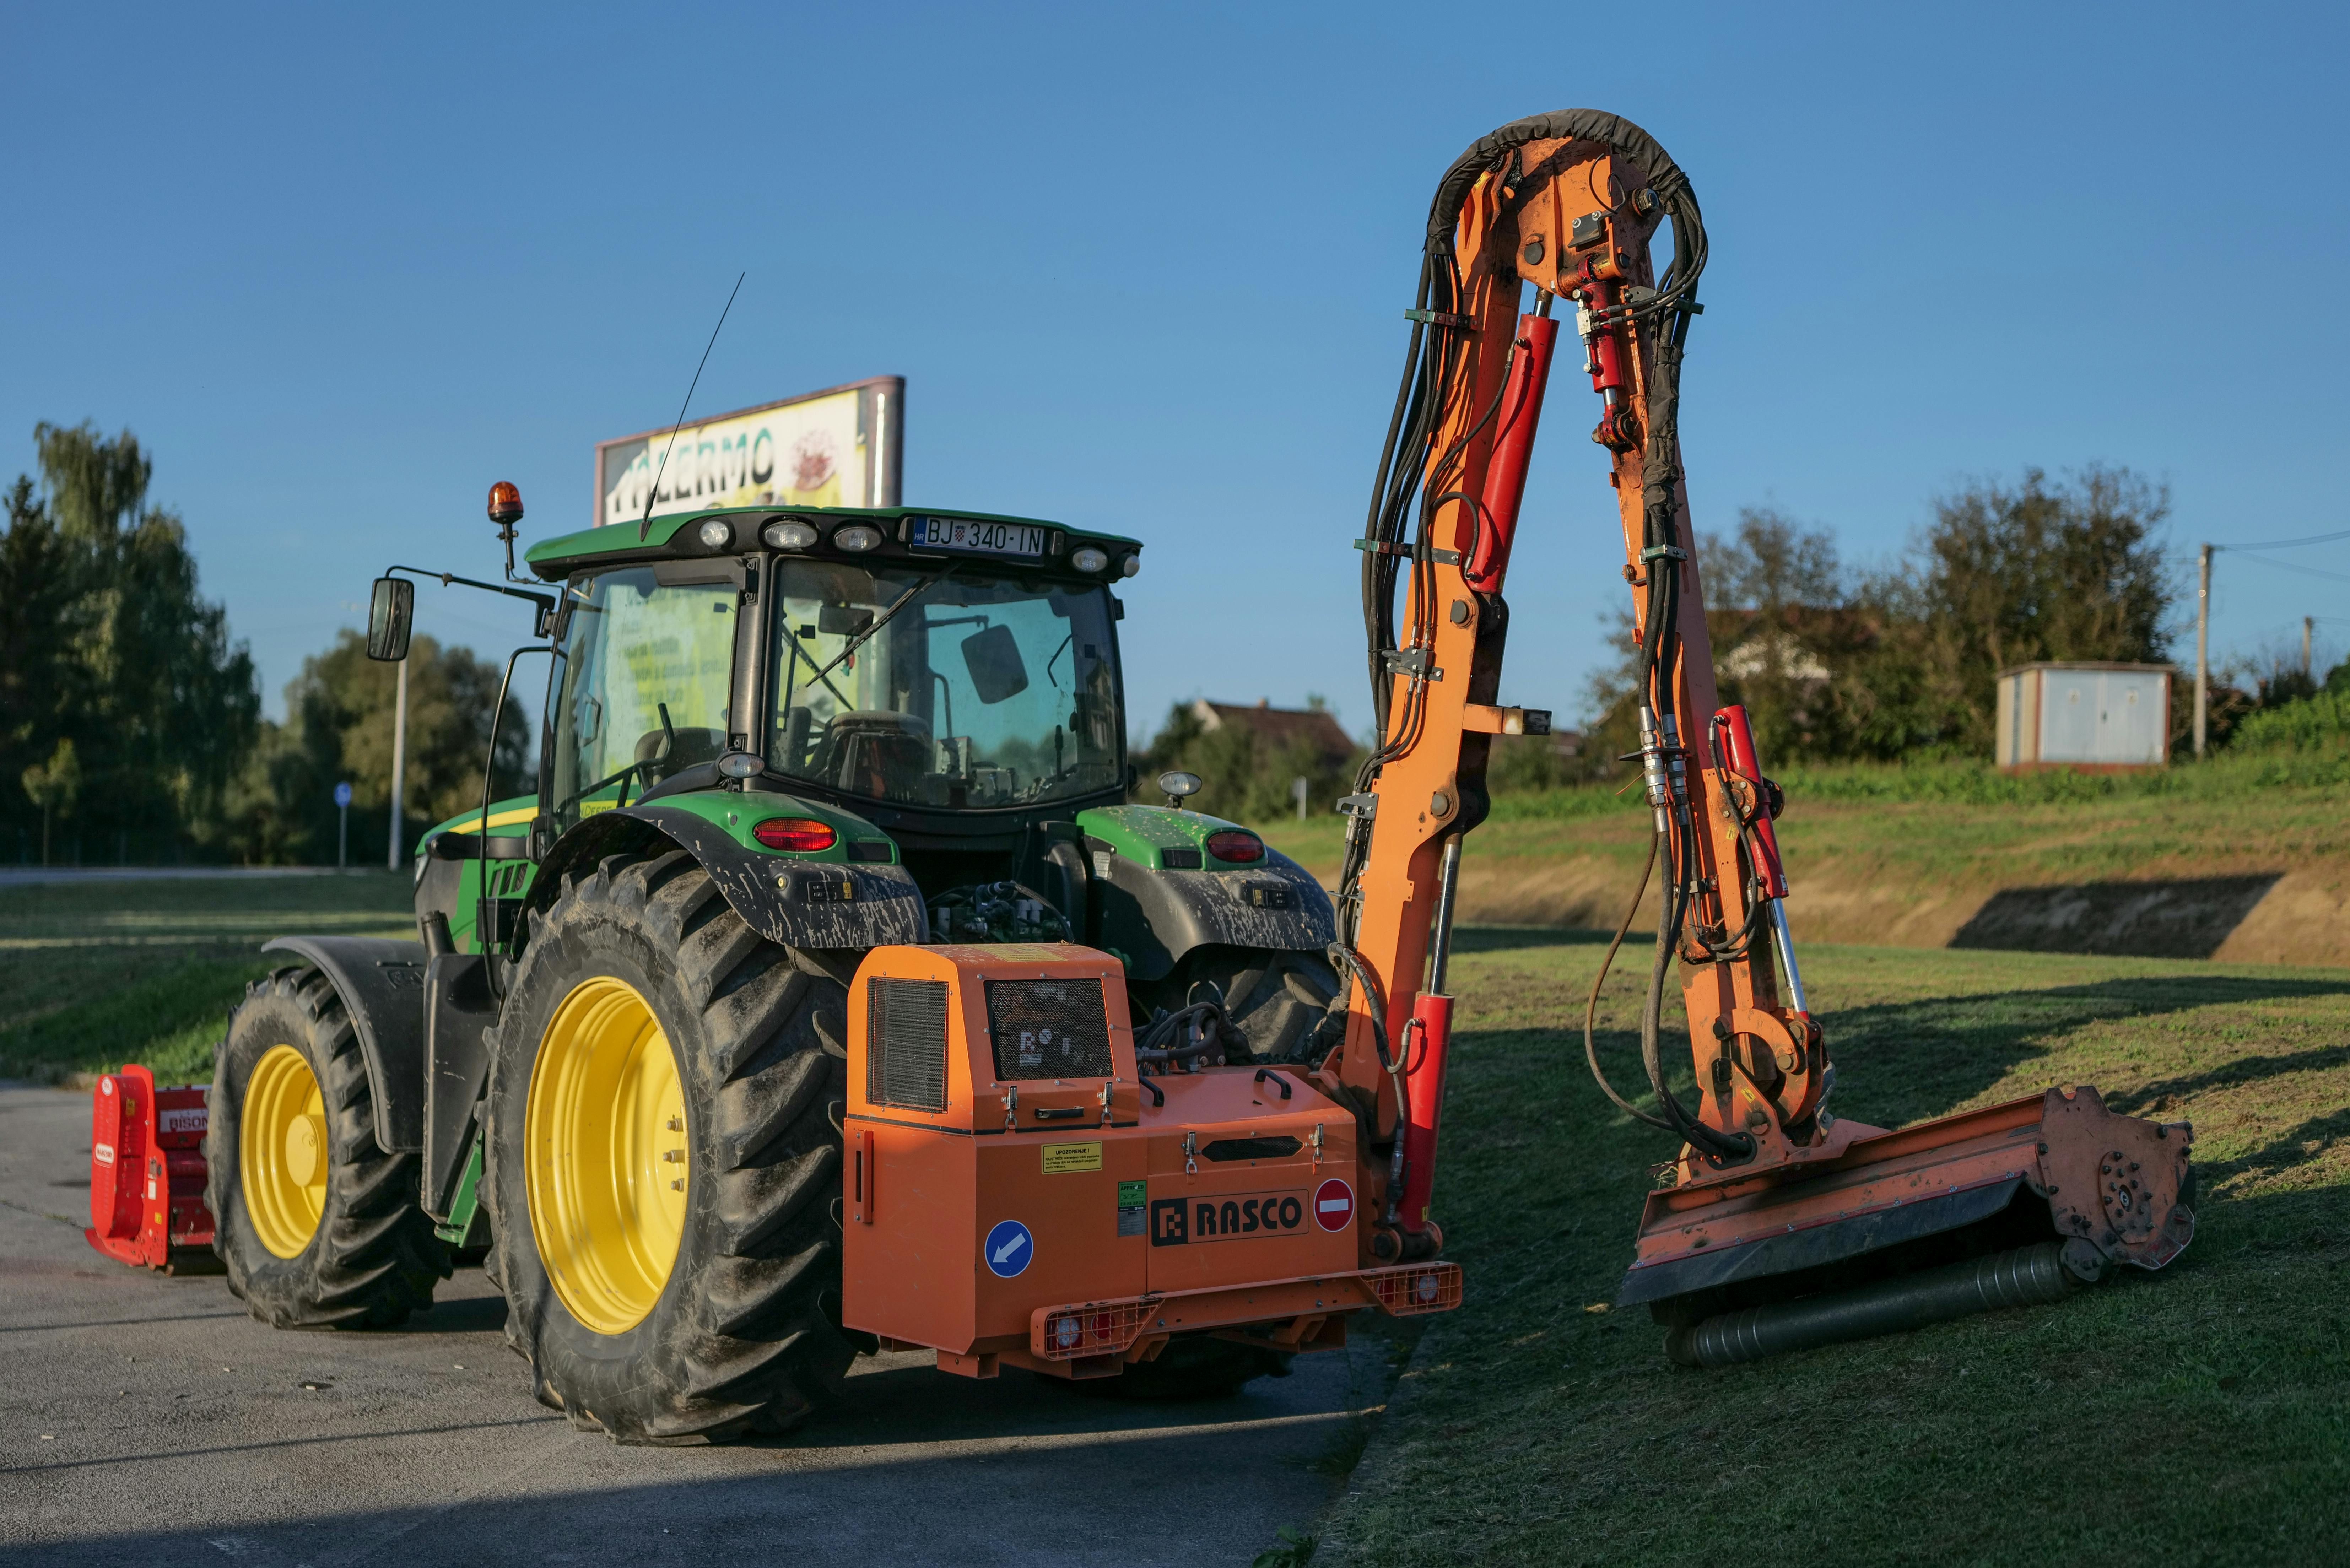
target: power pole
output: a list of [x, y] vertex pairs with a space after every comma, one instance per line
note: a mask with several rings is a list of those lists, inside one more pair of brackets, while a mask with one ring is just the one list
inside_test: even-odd
[[2312, 659], [2312, 648], [2314, 618], [2305, 616], [2303, 619], [2303, 630], [2302, 650], [2303, 673], [2305, 678], [2313, 676]]
[[2194, 698], [2193, 741], [2195, 753], [2199, 759], [2206, 752], [2208, 726], [2208, 631], [2211, 566], [2213, 546], [2206, 543], [2199, 548], [2199, 578], [2198, 597], [2197, 672]]
[[388, 868], [396, 871], [400, 868], [402, 856], [404, 756], [408, 659], [404, 658], [398, 663], [397, 688], [391, 765]]

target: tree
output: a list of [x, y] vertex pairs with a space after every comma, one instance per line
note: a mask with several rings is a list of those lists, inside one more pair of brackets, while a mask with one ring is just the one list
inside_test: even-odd
[[[382, 857], [389, 803], [397, 666], [367, 659], [363, 635], [347, 628], [327, 651], [305, 659], [301, 673], [286, 688], [286, 723], [271, 727], [234, 795], [234, 850], [246, 861], [325, 859], [332, 855], [337, 823], [330, 792], [337, 782], [349, 782], [354, 789], [351, 852], [354, 861]], [[420, 633], [411, 645], [403, 840], [411, 845], [422, 828], [480, 806], [490, 724], [503, 668]], [[492, 798], [510, 796], [525, 787], [524, 769], [533, 736], [519, 706], [510, 700], [499, 730]]]
[[1997, 671], [2030, 662], [2086, 660], [2159, 662], [2168, 655], [2168, 618], [2176, 596], [2169, 566], [2154, 532], [2168, 512], [2168, 493], [2125, 469], [2091, 465], [2068, 483], [2051, 484], [2043, 470], [2027, 469], [2016, 488], [1981, 480], [1935, 503], [1935, 520], [1918, 542], [1911, 566], [1873, 587], [1887, 632], [1857, 683], [1864, 749], [1887, 755], [1929, 744], [1990, 755]]
[[1825, 530], [1806, 528], [1773, 507], [1743, 507], [1731, 537], [1703, 536], [1700, 555], [1720, 702], [1744, 705], [1762, 759], [1840, 756], [1850, 748], [1849, 713], [1843, 691], [1857, 658], [1875, 641], [1875, 618], [1855, 605], [1832, 538]]
[[73, 741], [61, 738], [47, 762], [26, 768], [21, 775], [22, 787], [42, 812], [41, 862], [44, 867], [50, 863], [50, 826], [52, 815], [71, 814], [80, 785], [80, 774]]
[[[105, 439], [89, 424], [68, 428], [44, 423], [35, 428], [42, 484], [20, 476], [8, 496], [7, 535], [0, 548], [0, 778], [52, 753], [59, 741], [73, 741], [89, 805], [80, 819], [84, 829], [139, 836], [142, 855], [171, 854], [205, 830], [258, 731], [259, 705], [254, 667], [244, 645], [230, 642], [224, 608], [202, 597], [184, 525], [175, 514], [145, 504], [153, 464], [130, 432]], [[157, 835], [158, 805], [170, 808]], [[0, 800], [0, 821], [16, 813]]]
[[[1853, 578], [1839, 566], [1832, 539], [1765, 507], [1742, 510], [1733, 536], [1703, 539], [1699, 556], [1721, 701], [1748, 706], [1762, 758], [1894, 758], [1929, 748], [1991, 754], [1997, 671], [2037, 660], [2163, 661], [2175, 596], [2168, 564], [2154, 533], [2168, 512], [2168, 493], [2124, 469], [2092, 466], [2064, 483], [2031, 468], [2014, 488], [1982, 480], [1935, 503], [1935, 520], [1913, 543], [1909, 558], [1877, 577]], [[1624, 659], [1593, 677], [1585, 753], [1595, 766], [1635, 746], [1636, 655], [1627, 612], [1612, 615]]]
[[[1875, 619], [1854, 603], [1833, 539], [1825, 530], [1807, 528], [1774, 507], [1742, 507], [1731, 535], [1700, 535], [1698, 561], [1720, 704], [1745, 706], [1764, 763], [1843, 754], [1851, 745], [1850, 726], [1841, 687], [1845, 673], [1875, 638]], [[1593, 677], [1588, 701], [1593, 717], [1575, 768], [1586, 776], [1611, 771], [1617, 757], [1638, 748], [1637, 700], [1641, 662], [1629, 608], [1620, 606], [1607, 613], [1622, 659]], [[1704, 736], [1684, 726], [1684, 738], [1701, 746]], [[1563, 776], [1570, 765], [1554, 762], [1550, 770]]]

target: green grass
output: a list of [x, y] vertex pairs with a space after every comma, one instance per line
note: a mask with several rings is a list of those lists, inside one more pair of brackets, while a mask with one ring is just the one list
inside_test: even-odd
[[384, 872], [333, 876], [98, 881], [0, 888], [0, 1075], [67, 1081], [133, 1062], [144, 1063], [168, 1082], [209, 1079], [212, 1046], [245, 984], [288, 961], [255, 950], [274, 935], [306, 933], [412, 935], [408, 877]]
[[[2350, 888], [2350, 791], [2341, 783], [2247, 783], [2255, 767], [2293, 768], [2297, 754], [2276, 753], [2142, 774], [2002, 774], [1970, 763], [1788, 771], [1783, 777], [1789, 802], [1776, 826], [1793, 890], [1787, 914], [1805, 941], [1894, 941], [1939, 947], [2000, 889], [2132, 880], [2280, 874], [2292, 879], [2288, 898], [2233, 957], [2350, 963], [2350, 935], [2324, 911]], [[1469, 836], [1463, 857], [1462, 918], [1473, 921], [1596, 924], [1613, 920], [1638, 878], [1650, 828], [1636, 787], [1620, 795], [1597, 786], [1496, 796], [1493, 815]], [[1344, 828], [1335, 818], [1266, 826], [1263, 836], [1327, 883], [1338, 872]]]
[[[1819, 1564], [2076, 1563], [2243, 1563], [2327, 1560], [2350, 1531], [2350, 971], [1901, 949], [1812, 948], [1808, 977], [1840, 1069], [1839, 1110], [1891, 1126], [2074, 1082], [2095, 1083], [2119, 1109], [2192, 1119], [2203, 1189], [2196, 1242], [2161, 1275], [2131, 1274], [2065, 1302], [1709, 1374], [1672, 1367], [1645, 1313], [1594, 1310], [1613, 1299], [1662, 1137], [1612, 1111], [1585, 1073], [1576, 1020], [1600, 950], [1586, 933], [1466, 931], [1452, 988], [1462, 997], [1436, 1210], [1468, 1278], [1463, 1308], [1431, 1324], [1349, 1490], [1323, 1532], [1322, 1563], [1710, 1564], [1726, 1558]], [[1638, 981], [1620, 965], [1603, 1005], [1603, 1057], [1631, 1080]]]

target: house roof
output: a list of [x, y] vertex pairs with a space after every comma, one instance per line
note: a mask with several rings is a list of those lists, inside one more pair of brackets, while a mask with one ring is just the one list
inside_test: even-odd
[[2038, 661], [2007, 668], [1998, 671], [1997, 679], [2033, 670], [2102, 670], [2177, 674], [2179, 667], [2172, 664], [2112, 661], [2078, 660], [2074, 661]]
[[1212, 702], [1203, 699], [1193, 703], [1193, 711], [1204, 730], [1212, 732], [1232, 724], [1277, 747], [1302, 741], [1326, 757], [1341, 760], [1354, 753], [1355, 743], [1328, 711], [1317, 709], [1291, 710], [1272, 707], [1266, 699], [1252, 705]]

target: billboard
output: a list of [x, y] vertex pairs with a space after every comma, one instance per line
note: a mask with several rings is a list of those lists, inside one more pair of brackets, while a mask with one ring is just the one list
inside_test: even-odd
[[596, 450], [594, 525], [632, 523], [652, 516], [724, 506], [783, 505], [863, 507], [899, 505], [904, 379], [882, 376], [678, 426], [672, 448], [669, 427], [599, 442]]

